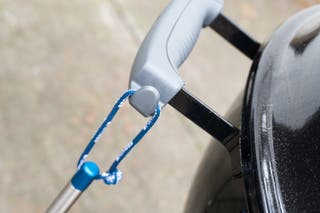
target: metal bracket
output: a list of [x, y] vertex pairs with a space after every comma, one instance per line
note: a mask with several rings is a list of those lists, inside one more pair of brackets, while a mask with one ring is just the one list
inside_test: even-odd
[[196, 98], [186, 90], [182, 88], [174, 98], [170, 100], [169, 104], [185, 116], [194, 123], [218, 140], [223, 143], [227, 142], [234, 137], [239, 134], [239, 129], [234, 126], [213, 110], [209, 107]]
[[210, 28], [214, 30], [231, 44], [244, 54], [251, 59], [255, 59], [254, 58], [257, 54], [259, 49], [260, 49], [261, 44], [254, 39], [247, 33], [238, 26], [232, 22], [229, 18], [220, 13], [216, 18], [210, 25]]

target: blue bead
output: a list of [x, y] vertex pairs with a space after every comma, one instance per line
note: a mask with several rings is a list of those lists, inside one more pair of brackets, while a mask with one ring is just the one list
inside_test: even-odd
[[100, 173], [99, 168], [96, 163], [92, 162], [85, 162], [75, 174], [72, 178], [71, 180], [71, 184], [77, 189], [81, 191], [84, 191], [99, 174]]

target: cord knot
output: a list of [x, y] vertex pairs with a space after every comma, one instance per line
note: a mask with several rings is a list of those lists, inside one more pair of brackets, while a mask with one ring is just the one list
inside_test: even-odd
[[101, 174], [101, 178], [102, 178], [105, 184], [110, 185], [114, 185], [118, 184], [121, 180], [123, 176], [123, 173], [119, 170], [116, 168], [112, 171], [105, 172]]

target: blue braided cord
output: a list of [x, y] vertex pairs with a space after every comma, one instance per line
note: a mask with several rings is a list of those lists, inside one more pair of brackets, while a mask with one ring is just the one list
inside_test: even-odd
[[138, 143], [152, 127], [160, 116], [161, 109], [159, 105], [155, 110], [153, 116], [146, 125], [136, 136], [124, 149], [121, 153], [116, 159], [107, 171], [98, 176], [97, 179], [103, 179], [106, 184], [111, 185], [118, 184], [122, 177], [122, 175], [121, 171], [117, 169], [117, 168], [120, 163], [126, 156]]
[[[160, 116], [161, 109], [158, 105], [152, 117], [146, 125], [138, 134], [125, 148], [112, 164], [109, 170], [99, 175], [96, 179], [103, 179], [104, 182], [109, 185], [113, 185], [119, 183], [123, 176], [121, 171], [116, 168], [120, 163], [131, 150], [144, 136], [152, 127]], [[128, 90], [122, 95], [114, 106], [109, 115], [105, 119], [88, 144], [81, 155], [78, 161], [77, 166], [78, 170], [82, 166], [93, 147], [97, 142], [101, 136], [106, 127], [108, 127], [116, 114], [125, 101], [132, 95], [135, 93], [135, 90]]]
[[135, 93], [135, 90], [128, 90], [122, 95], [116, 103], [113, 108], [109, 114], [105, 119], [90, 141], [87, 146], [84, 150], [79, 159], [77, 164], [77, 168], [80, 169], [80, 168], [84, 162], [88, 155], [91, 150], [101, 136], [105, 128], [109, 125], [116, 114], [122, 105], [125, 100], [129, 97]]

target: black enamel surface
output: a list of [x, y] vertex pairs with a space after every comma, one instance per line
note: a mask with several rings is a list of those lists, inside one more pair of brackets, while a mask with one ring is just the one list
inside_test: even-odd
[[320, 34], [320, 5], [299, 13], [291, 18], [276, 31], [269, 42], [254, 62], [247, 84], [242, 119], [241, 148], [244, 173], [250, 212], [320, 212], [320, 206]]

